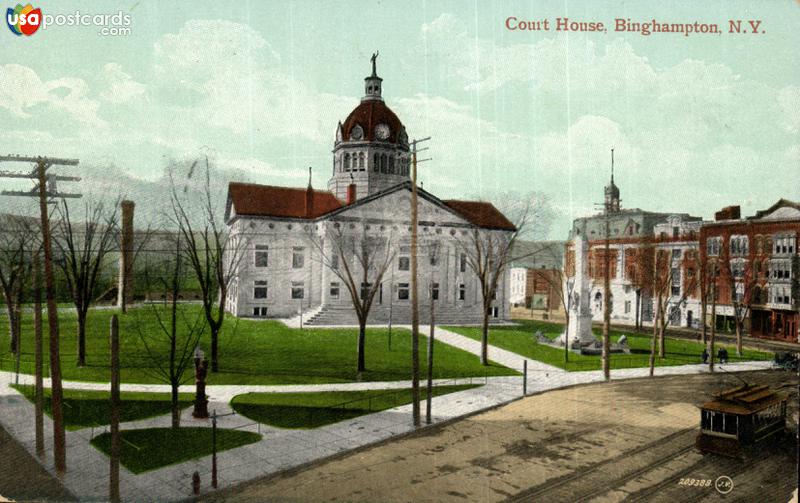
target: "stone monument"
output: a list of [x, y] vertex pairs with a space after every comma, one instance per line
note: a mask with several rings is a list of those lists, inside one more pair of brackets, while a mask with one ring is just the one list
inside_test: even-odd
[[588, 273], [588, 245], [584, 228], [573, 237], [573, 247], [575, 259], [575, 274], [571, 292], [569, 314], [569, 323], [567, 332], [561, 335], [561, 345], [567, 340], [572, 348], [579, 348], [593, 344], [598, 341], [592, 332], [592, 316], [590, 306], [591, 279]]

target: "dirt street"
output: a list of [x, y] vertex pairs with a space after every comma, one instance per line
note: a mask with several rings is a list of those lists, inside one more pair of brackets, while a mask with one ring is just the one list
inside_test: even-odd
[[[343, 501], [402, 502], [597, 501], [738, 501], [787, 502], [794, 488], [795, 472], [794, 439], [790, 436], [769, 454], [754, 455], [746, 462], [698, 453], [693, 445], [699, 422], [698, 404], [712, 391], [731, 387], [742, 383], [735, 375], [718, 374], [711, 376], [684, 376], [588, 385], [536, 395], [473, 417], [343, 457], [297, 473], [260, 481], [212, 496], [212, 501], [328, 502]], [[776, 371], [738, 374], [749, 382], [779, 385], [797, 380], [790, 373]], [[735, 487], [726, 497], [718, 494], [712, 483], [722, 475], [732, 478]], [[711, 488], [688, 485], [692, 479], [711, 482]], [[796, 417], [797, 401], [792, 394], [792, 418]]]
[[[65, 490], [58, 480], [53, 477], [21, 446], [0, 426], [0, 502], [5, 498], [17, 501], [31, 502], [36, 501], [75, 501], [71, 494]], [[46, 438], [45, 442], [51, 442], [52, 438]]]

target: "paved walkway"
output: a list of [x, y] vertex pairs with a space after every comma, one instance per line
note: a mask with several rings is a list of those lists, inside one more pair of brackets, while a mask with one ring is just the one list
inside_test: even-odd
[[[262, 441], [218, 454], [219, 487], [224, 488], [253, 478], [272, 474], [345, 451], [361, 447], [412, 431], [411, 404], [311, 430], [285, 430], [255, 423], [244, 417], [232, 415], [219, 418], [218, 425], [222, 428], [234, 428], [262, 433]], [[210, 491], [211, 456], [201, 458], [137, 475], [121, 467], [121, 490], [125, 501], [179, 500], [190, 496], [192, 473], [200, 472], [203, 492]], [[107, 498], [108, 458], [90, 445], [91, 438], [100, 433], [95, 428], [67, 432], [67, 473], [62, 480], [68, 489], [83, 500], [103, 500]], [[433, 398], [434, 423], [456, 418], [517, 399], [522, 393], [522, 376], [476, 379], [485, 386]], [[248, 392], [282, 392], [403, 388], [410, 386], [410, 381], [301, 385], [216, 385], [208, 386], [209, 408], [221, 415], [231, 411], [229, 401], [235, 395]], [[15, 379], [12, 373], [0, 371], [0, 424], [30, 452], [34, 453], [33, 405], [8, 385]], [[603, 380], [602, 371], [567, 372], [556, 367], [528, 360], [528, 394]], [[437, 327], [435, 335], [438, 340], [474, 354], [480, 354], [480, 342]], [[521, 371], [524, 357], [490, 345], [489, 358], [498, 363]], [[706, 373], [708, 368], [704, 364], [656, 368], [656, 375]], [[170, 426], [170, 417], [166, 415], [122, 424], [123, 429]], [[52, 458], [52, 422], [45, 416], [46, 459], [42, 463], [49, 472], [54, 473]], [[720, 366], [728, 372], [769, 368], [771, 362], [747, 362]], [[166, 392], [170, 388], [165, 385], [123, 384], [122, 391]], [[648, 376], [646, 369], [612, 370], [613, 380]], [[108, 384], [65, 381], [64, 388], [108, 390]], [[182, 413], [182, 426], [210, 426], [210, 421], [191, 418], [190, 407]], [[32, 376], [21, 376], [20, 383], [32, 384]], [[455, 380], [438, 380], [436, 384], [454, 384]], [[421, 331], [428, 333], [428, 327], [421, 327]], [[460, 384], [470, 379], [458, 379]]]

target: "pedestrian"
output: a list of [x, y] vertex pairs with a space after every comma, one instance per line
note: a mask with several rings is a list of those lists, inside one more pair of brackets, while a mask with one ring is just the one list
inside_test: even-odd
[[702, 354], [702, 361], [704, 364], [708, 362], [709, 354], [707, 348], [704, 347]]

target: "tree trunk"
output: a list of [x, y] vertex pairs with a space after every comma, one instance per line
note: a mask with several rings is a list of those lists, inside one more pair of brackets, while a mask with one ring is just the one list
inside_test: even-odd
[[16, 312], [13, 299], [9, 298], [9, 294], [6, 294], [6, 302], [7, 314], [9, 322], [10, 350], [11, 354], [16, 354], [17, 348]]
[[702, 299], [701, 300], [701, 318], [702, 328], [701, 337], [702, 337], [701, 341], [703, 345], [707, 345], [707, 326], [706, 322], [708, 307], [707, 303], [708, 303], [705, 295], [701, 295]]
[[741, 357], [743, 351], [742, 332], [742, 328], [743, 323], [736, 311], [734, 312], [735, 316], [736, 340], [736, 346], [737, 356]]
[[218, 337], [221, 325], [214, 324], [210, 324], [211, 340], [211, 371], [215, 373], [219, 371], [218, 358]]
[[367, 321], [365, 317], [364, 319], [359, 319], [359, 331], [357, 343], [357, 371], [360, 378], [361, 373], [365, 371], [365, 343], [366, 323]]
[[565, 309], [565, 313], [564, 336], [564, 342], [565, 348], [564, 357], [565, 365], [568, 361], [568, 357], [570, 348], [569, 333], [569, 313], [567, 309]]
[[635, 316], [635, 330], [638, 334], [641, 328], [640, 321], [640, 311], [641, 295], [641, 291], [637, 289], [636, 292]]
[[[655, 308], [652, 332], [651, 345], [649, 359], [649, 376], [652, 377], [654, 376], [655, 359], [656, 349], [656, 344], [657, 334], [659, 322], [659, 309]], [[660, 302], [660, 298], [658, 301]]]
[[489, 365], [488, 354], [488, 346], [489, 324], [489, 317], [488, 308], [484, 305], [482, 321], [481, 344], [481, 354], [480, 361], [482, 365], [487, 366]]
[[659, 357], [664, 359], [666, 355], [665, 350], [665, 338], [666, 326], [668, 318], [667, 319], [666, 305], [660, 313], [659, 328]]
[[77, 317], [77, 333], [78, 343], [77, 366], [83, 368], [86, 364], [86, 327], [87, 313], [79, 309]]
[[716, 289], [712, 284], [712, 299], [711, 322], [711, 328], [709, 342], [709, 368], [710, 372], [714, 372], [714, 362], [715, 354], [714, 349], [716, 329]]
[[171, 386], [171, 427], [174, 429], [178, 429], [180, 426], [180, 414], [179, 395], [178, 393], [179, 389], [179, 385], [176, 383], [172, 383]]

